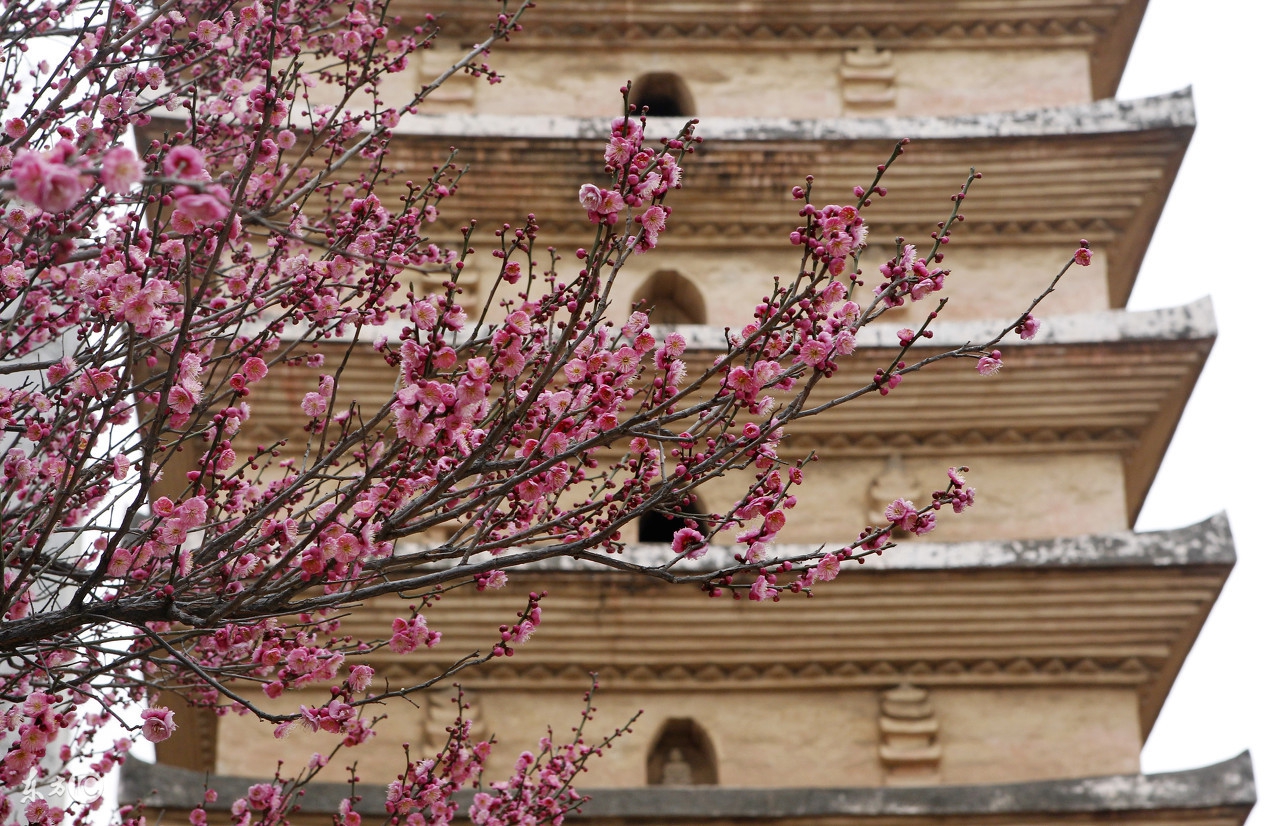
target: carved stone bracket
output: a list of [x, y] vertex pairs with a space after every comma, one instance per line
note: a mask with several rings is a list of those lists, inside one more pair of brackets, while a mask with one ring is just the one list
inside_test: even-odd
[[874, 45], [867, 43], [845, 52], [840, 70], [842, 101], [846, 114], [864, 115], [881, 113], [894, 108], [896, 101], [896, 72], [892, 64], [892, 53], [886, 50], [877, 50]]

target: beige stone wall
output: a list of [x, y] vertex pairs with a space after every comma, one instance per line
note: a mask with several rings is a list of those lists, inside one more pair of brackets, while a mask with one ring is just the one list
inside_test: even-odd
[[[626, 319], [646, 282], [658, 272], [675, 271], [695, 287], [705, 308], [707, 325], [739, 329], [751, 321], [755, 306], [772, 290], [775, 276], [787, 282], [799, 268], [799, 255], [784, 237], [768, 249], [752, 250], [746, 254], [725, 250], [664, 247], [642, 255], [633, 255], [618, 274], [612, 290], [609, 317], [618, 322]], [[949, 298], [942, 320], [957, 321], [985, 319], [1016, 320], [1065, 263], [1072, 250], [1061, 244], [991, 245], [959, 238], [947, 251], [942, 265], [952, 271], [941, 297]], [[1037, 311], [1039, 317], [1108, 311], [1108, 259], [1105, 249], [1098, 248], [1090, 268], [1075, 267]], [[475, 269], [468, 271], [463, 282], [468, 288], [472, 314], [483, 303], [498, 276], [488, 257], [477, 257]], [[890, 246], [870, 247], [862, 256], [865, 286], [851, 296], [864, 304], [871, 300], [873, 288], [884, 281], [877, 268], [896, 253]], [[938, 303], [925, 299], [893, 310], [880, 321], [895, 330], [901, 326], [917, 326]], [[523, 285], [499, 284], [498, 298], [514, 300]], [[575, 273], [571, 247], [560, 247], [568, 259], [559, 268], [565, 279]], [[536, 258], [545, 267], [546, 251]]]
[[[839, 51], [772, 50], [763, 52], [606, 50], [578, 48], [562, 51], [510, 49], [496, 52], [491, 62], [505, 77], [497, 86], [465, 80], [444, 88], [422, 111], [464, 111], [509, 115], [612, 116], [620, 113], [619, 87], [648, 73], [675, 73], [685, 81], [698, 117], [759, 117], [820, 118], [894, 115], [911, 116], [946, 116], [1078, 104], [1091, 100], [1089, 57], [1085, 49], [972, 49], [895, 51], [876, 60], [887, 80], [870, 84], [841, 77], [846, 53]], [[421, 57], [416, 80], [426, 82], [461, 54], [446, 45]], [[856, 103], [881, 91], [889, 91], [887, 104]], [[408, 74], [394, 81], [408, 92], [413, 78]]]
[[[646, 785], [646, 760], [667, 720], [694, 719], [712, 741], [720, 786], [755, 787], [766, 776], [773, 787], [881, 786], [887, 772], [879, 760], [878, 690], [653, 691], [603, 690], [595, 698], [596, 711], [587, 736], [601, 738], [642, 710], [632, 729], [581, 778], [583, 788], [629, 787]], [[940, 688], [929, 692], [939, 725], [940, 781], [945, 784], [1011, 782], [1137, 772], [1141, 745], [1136, 694], [1129, 688]], [[484, 735], [497, 734], [489, 771], [494, 779], [509, 771], [522, 750], [536, 751], [549, 726], [560, 740], [567, 738], [578, 723], [582, 695], [571, 691], [523, 691], [476, 690], [467, 695]], [[401, 699], [378, 710], [390, 718], [379, 725], [379, 735], [356, 752], [361, 779], [380, 783], [403, 771], [406, 743], [414, 759], [432, 754], [442, 743], [448, 719], [441, 694], [417, 707]], [[218, 774], [270, 777], [280, 759], [288, 766], [304, 764], [313, 752], [331, 749], [335, 737], [298, 730], [275, 742], [264, 741], [265, 727], [245, 718], [227, 717], [220, 726]], [[322, 775], [323, 780], [343, 782], [351, 755], [342, 753]], [[244, 748], [245, 743], [255, 741], [267, 747]]]
[[[783, 238], [773, 249], [752, 251], [749, 256], [716, 250], [660, 249], [632, 258], [619, 276], [615, 290], [614, 316], [624, 318], [642, 284], [657, 271], [674, 270], [691, 281], [702, 295], [707, 311], [706, 323], [714, 327], [740, 327], [751, 321], [755, 305], [771, 291], [775, 275], [789, 281], [798, 269], [800, 255]], [[943, 318], [950, 321], [999, 318], [1016, 319], [1066, 262], [1069, 251], [1060, 245], [993, 246], [964, 241], [962, 227], [957, 242], [948, 248], [943, 265], [953, 271], [942, 294], [950, 299]], [[1038, 312], [1042, 316], [1102, 311], [1107, 309], [1107, 258], [1100, 249], [1089, 268], [1075, 268]], [[853, 297], [864, 302], [870, 299], [872, 289], [883, 281], [877, 268], [894, 255], [894, 249], [879, 246], [868, 249], [861, 258], [866, 286]], [[937, 303], [923, 300], [895, 311], [883, 321], [896, 327], [905, 323], [918, 324]]]
[[942, 746], [942, 783], [958, 784], [1009, 782], [1114, 774], [1138, 773], [1141, 743], [1136, 692], [1128, 689], [1068, 689], [1047, 687], [1042, 689], [1009, 688], [943, 689], [931, 692], [939, 720], [939, 740]]
[[1045, 108], [1085, 103], [1092, 100], [1087, 51], [1074, 49], [985, 51], [970, 49], [921, 51], [895, 56], [894, 65], [898, 68], [896, 114], [907, 116], [927, 115], [936, 117]]
[[[929, 501], [932, 491], [945, 486], [947, 468], [963, 464], [972, 467], [968, 478], [978, 491], [978, 506], [959, 517], [946, 510], [929, 540], [938, 542], [1053, 537], [1123, 530], [1128, 527], [1124, 504], [1124, 463], [1115, 453], [1075, 453], [981, 456], [971, 452], [943, 457], [909, 457], [903, 460], [903, 475], [877, 482], [887, 475], [884, 459], [826, 459], [809, 465], [796, 508], [790, 511], [781, 541], [797, 543], [851, 542], [868, 523], [883, 523], [883, 510], [892, 499], [888, 491], [913, 499], [919, 506]], [[723, 513], [734, 503], [741, 488], [731, 479], [711, 480], [699, 489], [705, 511]]]

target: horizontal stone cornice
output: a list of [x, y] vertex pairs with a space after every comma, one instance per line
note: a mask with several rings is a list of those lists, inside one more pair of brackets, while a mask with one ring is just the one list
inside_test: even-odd
[[[1108, 823], [1242, 824], [1257, 799], [1251, 757], [1247, 752], [1221, 763], [1193, 770], [1147, 775], [1120, 775], [1017, 783], [907, 788], [809, 788], [781, 789], [698, 787], [668, 787], [593, 789], [587, 806], [569, 818], [576, 821], [643, 823], [669, 821], [720, 823], [748, 821], [789, 823], [916, 823], [918, 817], [939, 818], [928, 823], [1007, 823], [1010, 815], [1037, 815], [1036, 822], [1090, 823], [1080, 816], [1099, 815]], [[218, 792], [217, 800], [206, 807], [212, 812], [226, 812], [234, 801], [245, 794], [251, 779], [206, 774], [132, 759], [125, 763], [122, 779], [121, 800], [139, 800], [144, 808], [187, 810], [201, 804], [206, 787]], [[347, 796], [360, 796], [353, 808], [361, 814], [384, 817], [385, 788], [372, 784], [312, 783], [298, 805], [300, 814], [330, 815]], [[460, 794], [463, 810], [469, 805], [470, 793]], [[1190, 820], [1199, 812], [1207, 819]]]
[[[836, 141], [954, 139], [1099, 135], [1196, 126], [1190, 87], [1168, 94], [1124, 101], [1109, 99], [1081, 105], [1028, 110], [939, 117], [850, 117], [814, 119], [700, 117], [698, 132], [706, 141], [756, 143], [763, 141]], [[401, 135], [521, 139], [606, 141], [610, 136], [611, 118], [584, 118], [530, 115], [461, 114], [404, 115], [395, 133]], [[648, 134], [675, 134], [685, 122], [685, 118], [649, 118]]]
[[[1110, 343], [1207, 340], [1216, 337], [1217, 329], [1211, 297], [1206, 296], [1184, 305], [1141, 311], [1114, 310], [1110, 311], [1046, 316], [1035, 338], [1028, 342], [1012, 336], [1001, 345], [1006, 351], [1018, 351], [1051, 345], [1101, 345]], [[933, 336], [928, 343], [933, 348], [947, 348], [991, 339], [1007, 326], [1007, 322], [999, 319], [954, 321], [939, 319], [930, 324]], [[674, 325], [655, 328], [660, 335], [671, 329], [677, 330], [685, 337], [689, 350], [705, 349], [715, 351], [724, 348], [724, 330], [710, 325]], [[858, 348], [897, 348], [899, 344], [896, 327], [890, 322], [882, 321], [868, 326], [858, 333]]]
[[[1156, 568], [1210, 566], [1232, 566], [1236, 559], [1231, 529], [1225, 513], [1219, 513], [1201, 522], [1181, 528], [1140, 533], [1131, 531], [1041, 539], [989, 540], [944, 543], [910, 540], [889, 553], [867, 559], [865, 571], [988, 571], [996, 569], [1113, 568]], [[629, 544], [626, 558], [637, 563], [659, 565], [671, 560], [670, 545], [657, 543]], [[690, 570], [715, 570], [732, 564], [736, 546], [713, 546], [706, 555], [681, 567]], [[568, 572], [594, 570], [589, 564], [568, 557], [540, 562], [535, 569]], [[816, 550], [814, 545], [773, 545], [773, 553], [779, 557], [799, 555]], [[833, 537], [831, 541], [839, 543], [843, 538]]]

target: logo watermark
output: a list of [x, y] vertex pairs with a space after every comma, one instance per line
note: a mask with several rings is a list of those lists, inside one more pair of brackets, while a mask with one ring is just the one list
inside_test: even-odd
[[37, 788], [37, 778], [33, 775], [28, 777], [21, 791], [21, 801], [28, 804], [38, 798], [65, 800], [69, 803], [82, 805], [91, 803], [102, 797], [104, 789], [104, 780], [95, 774], [72, 775], [69, 779], [61, 776], [53, 777], [43, 788]]

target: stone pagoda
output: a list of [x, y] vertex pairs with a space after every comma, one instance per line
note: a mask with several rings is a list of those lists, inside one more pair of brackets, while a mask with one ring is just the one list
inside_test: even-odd
[[[471, 169], [445, 217], [492, 227], [536, 212], [544, 244], [572, 250], [587, 239], [578, 186], [595, 179], [622, 81], [634, 80], [633, 102], [651, 107], [650, 135], [673, 134], [692, 116], [705, 142], [686, 164], [686, 186], [667, 200], [674, 211], [659, 249], [629, 263], [618, 304], [642, 299], [708, 352], [729, 326], [742, 326], [775, 277], [795, 271], [793, 185], [813, 174], [815, 204], [844, 202], [904, 136], [913, 142], [885, 179], [890, 194], [867, 211], [873, 247], [862, 259], [871, 268], [892, 257], [895, 236], [925, 244], [971, 166], [982, 172], [947, 255], [949, 304], [930, 345], [940, 349], [982, 339], [1020, 315], [1084, 237], [1095, 251], [1092, 267], [1074, 269], [1037, 312], [1045, 324], [1033, 342], [1010, 342], [999, 378], [978, 377], [970, 362], [942, 362], [892, 392], [795, 425], [781, 448], [796, 456], [818, 451], [785, 537], [794, 544], [846, 546], [897, 496], [927, 498], [951, 465], [970, 465], [979, 506], [843, 575], [815, 595], [763, 606], [569, 566], [512, 575], [516, 586], [494, 594], [456, 594], [429, 620], [445, 637], [440, 648], [376, 663], [391, 680], [437, 674], [461, 655], [492, 646], [491, 630], [511, 616], [529, 589], [549, 589], [544, 626], [518, 656], [464, 672], [462, 680], [481, 729], [499, 735], [491, 765], [499, 772], [546, 732], [572, 727], [591, 671], [599, 673], [598, 722], [608, 730], [644, 708], [640, 721], [582, 780], [592, 799], [577, 820], [594, 824], [901, 824], [1243, 824], [1254, 798], [1249, 756], [1174, 775], [1141, 775], [1138, 754], [1235, 558], [1224, 517], [1177, 530], [1136, 535], [1131, 529], [1216, 332], [1209, 302], [1140, 313], [1123, 309], [1195, 124], [1190, 92], [1122, 103], [1113, 100], [1146, 0], [734, 0], [547, 0], [527, 16], [526, 30], [492, 59], [507, 79], [497, 87], [460, 79], [401, 124], [398, 161], [415, 180], [456, 146]], [[306, 734], [275, 742], [251, 721], [189, 711], [153, 766], [131, 764], [124, 793], [156, 807], [194, 805], [207, 771], [227, 802], [283, 760], [317, 750]], [[403, 768], [402, 740], [416, 757], [438, 749], [453, 711], [447, 694], [388, 708], [387, 735], [361, 747], [361, 779], [383, 783]], [[917, 323], [924, 308], [906, 308], [860, 335], [858, 353], [821, 392], [834, 395], [862, 384], [897, 350], [896, 328]], [[444, 40], [419, 69], [479, 39], [493, 4], [439, 0]], [[295, 397], [256, 398], [255, 418], [286, 434], [298, 424]], [[664, 558], [663, 523], [643, 519], [627, 538], [634, 554]], [[304, 800], [317, 824], [349, 786], [318, 784]], [[344, 623], [349, 633], [386, 627], [396, 606], [376, 604]], [[373, 352], [353, 354], [349, 376], [364, 358], [369, 392], [385, 392], [389, 379]], [[709, 513], [728, 507], [732, 490], [707, 484], [698, 505]], [[380, 818], [381, 798], [375, 785], [361, 805]], [[727, 547], [701, 561], [724, 563]]]

